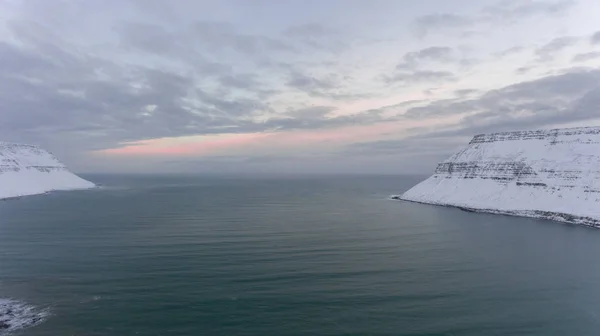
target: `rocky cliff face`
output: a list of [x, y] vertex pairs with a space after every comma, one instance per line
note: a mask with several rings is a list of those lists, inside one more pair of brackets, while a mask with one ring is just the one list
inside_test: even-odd
[[545, 218], [573, 223], [600, 227], [600, 127], [575, 128], [486, 134], [476, 135], [466, 147], [439, 164], [432, 176], [396, 198], [417, 202], [460, 207], [466, 210], [488, 212]]
[[14, 197], [43, 193], [55, 190], [64, 190], [90, 188], [95, 185], [69, 172], [65, 165], [60, 162], [50, 153], [36, 146], [19, 144], [5, 143], [0, 143], [0, 199]]

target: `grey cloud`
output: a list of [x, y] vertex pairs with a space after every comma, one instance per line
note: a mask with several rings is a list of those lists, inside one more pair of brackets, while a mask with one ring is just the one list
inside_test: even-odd
[[286, 83], [287, 86], [304, 92], [310, 96], [317, 97], [331, 96], [333, 95], [332, 91], [336, 89], [338, 85], [330, 78], [321, 79], [294, 71], [290, 75], [289, 79]]
[[363, 125], [378, 122], [386, 122], [398, 120], [396, 118], [384, 118], [380, 115], [382, 111], [372, 110], [352, 115], [347, 115], [335, 117], [328, 117], [329, 113], [336, 109], [330, 106], [313, 106], [287, 112], [278, 117], [271, 118], [260, 125], [267, 130], [300, 129], [321, 129], [352, 125]]
[[267, 37], [254, 36], [246, 35], [239, 35], [234, 37], [233, 41], [233, 45], [235, 49], [244, 53], [253, 54], [277, 51], [281, 51], [290, 52], [296, 50], [291, 46], [282, 41], [275, 39]]
[[370, 96], [370, 94], [362, 92], [354, 93], [346, 89], [345, 83], [348, 79], [332, 73], [319, 77], [314, 76], [291, 69], [286, 85], [291, 88], [293, 88], [303, 92], [313, 97], [321, 97], [338, 100], [341, 99], [345, 99], [349, 100], [358, 99]]
[[455, 96], [462, 98], [472, 95], [479, 92], [479, 90], [475, 89], [460, 89], [454, 91]]
[[334, 89], [336, 85], [329, 79], [319, 79], [311, 76], [296, 72], [293, 72], [290, 77], [286, 84], [291, 87], [304, 91], [311, 93], [318, 92], [324, 90]]
[[6, 75], [22, 75], [27, 76], [36, 74], [40, 71], [46, 70], [50, 68], [57, 68], [53, 61], [46, 58], [42, 58], [33, 51], [22, 48], [17, 48], [12, 45], [5, 42], [0, 42], [0, 55], [2, 55], [2, 62], [0, 62], [0, 74]]
[[499, 52], [495, 54], [495, 56], [500, 57], [504, 57], [518, 53], [519, 53], [525, 50], [525, 48], [521, 46], [516, 46], [509, 48]]
[[387, 107], [403, 107], [417, 104], [421, 104], [425, 102], [427, 102], [427, 100], [410, 100], [408, 101], [404, 101], [400, 103], [389, 106]]
[[433, 46], [418, 51], [406, 53], [403, 57], [403, 62], [396, 66], [397, 70], [408, 69], [413, 69], [418, 67], [419, 63], [426, 61], [448, 62], [453, 60], [453, 52], [452, 48], [446, 47], [437, 46]]
[[[231, 124], [230, 112], [246, 113], [262, 106], [255, 101], [248, 100], [226, 101], [205, 94], [203, 102], [213, 104], [207, 108], [188, 106], [184, 99], [190, 95], [190, 88], [194, 86], [194, 77], [146, 68], [129, 68], [125, 70], [104, 61], [88, 57], [76, 57], [72, 55], [62, 59], [56, 59], [56, 55], [69, 54], [63, 50], [59, 53], [47, 53], [38, 45], [36, 54], [29, 54], [21, 47], [2, 43], [0, 59], [12, 58], [16, 55], [29, 55], [12, 61], [22, 62], [18, 67], [11, 63], [8, 71], [0, 73], [0, 126], [5, 137], [19, 140], [26, 136], [40, 142], [51, 141], [62, 137], [67, 138], [77, 133], [78, 141], [71, 145], [85, 148], [113, 146], [122, 141], [133, 141], [148, 138], [212, 132], [211, 128]], [[98, 78], [98, 70], [110, 74], [110, 78]], [[26, 72], [18, 69], [32, 69], [36, 71]], [[67, 64], [63, 59], [71, 59]]]
[[[8, 25], [10, 39], [0, 43], [0, 131], [5, 140], [49, 144], [49, 149], [62, 148], [66, 152], [115, 147], [124, 142], [164, 137], [232, 132], [269, 132], [274, 130], [315, 129], [433, 117], [447, 113], [460, 114], [467, 112], [475, 115], [465, 119], [465, 132], [490, 126], [497, 121], [500, 128], [530, 120], [518, 113], [539, 115], [531, 118], [531, 123], [586, 118], [585, 109], [596, 104], [595, 91], [578, 87], [580, 81], [591, 87], [593, 81], [583, 75], [572, 83], [564, 83], [574, 74], [555, 76], [560, 85], [539, 81], [533, 88], [525, 85], [485, 93], [468, 90], [456, 90], [454, 99], [427, 105], [431, 100], [408, 101], [347, 116], [336, 117], [332, 106], [310, 106], [310, 99], [304, 108], [285, 109], [298, 103], [275, 96], [288, 88], [296, 100], [299, 92], [325, 101], [369, 97], [372, 93], [360, 91], [373, 86], [384, 86], [383, 82], [354, 84], [354, 80], [331, 66], [357, 67], [357, 78], [363, 75], [361, 65], [362, 49], [341, 60], [331, 55], [355, 46], [353, 37], [320, 24], [298, 25], [283, 32], [257, 33], [227, 23], [207, 21], [192, 13], [187, 21], [175, 22], [180, 15], [174, 12], [164, 13], [174, 19], [150, 18], [136, 10], [126, 13], [116, 11], [111, 19], [94, 15], [81, 4], [69, 14], [75, 18], [77, 13], [89, 15], [100, 23], [115, 22], [113, 36], [91, 24], [79, 34], [69, 34], [74, 26], [54, 17], [44, 19], [44, 12], [55, 8], [41, 1], [40, 13], [28, 22], [14, 22]], [[442, 46], [435, 46], [404, 55], [405, 63], [417, 66], [409, 69], [401, 67], [384, 79], [388, 82], [403, 85], [445, 83], [456, 79], [457, 67], [468, 65], [468, 60], [460, 59], [461, 49]], [[423, 35], [441, 29], [478, 29], [482, 22], [481, 16], [435, 14], [416, 19], [415, 28]], [[523, 18], [528, 15], [552, 15], [560, 9], [533, 9], [513, 4], [507, 16]], [[89, 33], [98, 34], [98, 39], [72, 44]], [[381, 143], [376, 146], [382, 154], [393, 147], [392, 143]], [[165, 4], [159, 1], [149, 5], [140, 1], [141, 8]], [[43, 23], [64, 22], [49, 29]], [[104, 9], [120, 7], [122, 2], [117, 1]], [[274, 28], [266, 24], [251, 28], [264, 29]], [[445, 132], [461, 132], [457, 127]], [[435, 93], [435, 87], [423, 92]], [[403, 113], [407, 109], [406, 116], [390, 115]], [[148, 11], [163, 12], [153, 7]], [[122, 11], [131, 10], [125, 4]]]
[[167, 27], [158, 23], [134, 22], [122, 22], [114, 28], [120, 39], [122, 49], [134, 52], [139, 52], [162, 57], [170, 61], [174, 60], [180, 60], [204, 76], [231, 74], [232, 70], [230, 66], [220, 63], [222, 59], [228, 59], [232, 54], [248, 58], [256, 64], [268, 63], [272, 56], [283, 54], [290, 55], [291, 52], [297, 52], [296, 48], [283, 38], [276, 36], [263, 36], [239, 32], [234, 25], [216, 21], [198, 21], [191, 25], [171, 25]]
[[455, 29], [460, 28], [464, 28], [474, 23], [473, 19], [468, 17], [459, 15], [451, 14], [434, 14], [422, 16], [416, 19], [413, 24], [416, 32], [419, 36], [423, 36], [427, 35], [430, 31], [434, 30]]
[[459, 68], [464, 70], [466, 69], [469, 69], [476, 65], [476, 64], [480, 63], [480, 60], [472, 58], [463, 58], [458, 61]]
[[400, 72], [392, 76], [385, 77], [385, 81], [389, 83], [401, 83], [405, 84], [426, 83], [436, 82], [453, 81], [457, 79], [454, 74], [450, 72], [446, 71], [432, 71], [422, 70], [424, 71], [404, 72]]
[[260, 76], [254, 73], [239, 73], [237, 74], [231, 73], [229, 74], [220, 75], [217, 79], [218, 82], [221, 86], [221, 90], [226, 92], [232, 89], [238, 89], [247, 94], [254, 95], [260, 100], [264, 100], [273, 97], [282, 91], [278, 90], [264, 83], [260, 80]]
[[576, 102], [572, 102], [568, 107], [558, 109], [551, 105], [545, 104], [532, 104], [527, 108], [534, 109], [537, 113], [527, 116], [503, 115], [498, 115], [494, 116], [487, 114], [465, 118], [460, 125], [444, 130], [439, 130], [422, 136], [427, 137], [471, 137], [476, 134], [509, 131], [548, 128], [546, 127], [572, 122], [597, 119], [596, 111], [600, 108], [600, 90], [593, 89], [581, 96]]
[[[136, 52], [140, 52], [149, 55], [154, 55], [162, 57], [170, 61], [175, 60], [181, 60], [199, 74], [203, 76], [220, 76], [228, 75], [232, 72], [230, 66], [207, 59], [203, 54], [203, 50], [194, 48], [196, 44], [192, 43], [184, 36], [190, 32], [170, 30], [162, 25], [138, 22], [125, 22], [118, 25], [114, 28], [120, 40], [120, 48], [127, 51]], [[226, 35], [212, 46], [217, 53], [231, 46], [231, 35]], [[214, 30], [222, 29], [226, 30], [227, 25], [221, 26], [214, 23]], [[211, 26], [208, 22], [206, 25]]]
[[271, 53], [282, 53], [289, 56], [301, 54], [306, 51], [312, 52], [319, 51], [338, 53], [348, 48], [353, 38], [321, 24], [308, 24], [292, 27], [278, 34], [267, 36], [249, 34], [240, 32], [232, 25], [221, 22], [200, 21], [196, 23], [190, 32], [190, 37], [195, 40], [197, 44], [213, 51], [233, 50], [242, 54], [257, 58], [259, 62], [267, 62]]
[[432, 32], [436, 31], [443, 32], [470, 28], [474, 26], [491, 23], [502, 24], [506, 24], [515, 23], [530, 18], [538, 16], [558, 15], [564, 13], [574, 6], [574, 2], [570, 0], [547, 1], [535, 0], [503, 0], [493, 5], [482, 8], [479, 14], [473, 15], [461, 15], [445, 13], [421, 16], [413, 22], [413, 26], [417, 35], [422, 37]]
[[545, 77], [537, 80], [511, 85], [501, 89], [490, 91], [476, 99], [464, 100], [448, 100], [438, 101], [426, 106], [409, 109], [405, 115], [406, 118], [430, 118], [449, 115], [465, 115], [459, 124], [446, 131], [441, 131], [425, 136], [451, 136], [466, 135], [489, 131], [509, 130], [514, 128], [519, 129], [597, 118], [597, 112], [600, 107], [600, 70], [571, 71], [558, 75]]
[[600, 31], [598, 31], [592, 35], [590, 39], [590, 42], [593, 44], [600, 44]]
[[286, 115], [289, 116], [302, 118], [317, 119], [327, 117], [325, 116], [336, 109], [331, 106], [313, 106], [311, 107], [307, 107], [292, 111]]
[[420, 50], [421, 51], [407, 53], [404, 57], [405, 61], [410, 62], [418, 62], [424, 60], [440, 60], [442, 61], [450, 59], [452, 55], [452, 48], [435, 46], [436, 47], [431, 47]]
[[[291, 118], [274, 118], [265, 122], [251, 121], [253, 116], [265, 112], [277, 114], [265, 100], [278, 91], [264, 85], [254, 73], [236, 73], [228, 66], [209, 62], [182, 43], [182, 37], [161, 26], [135, 23], [124, 24], [116, 28], [123, 45], [144, 53], [182, 60], [192, 67], [177, 72], [127, 64], [119, 65], [111, 60], [101, 59], [76, 49], [38, 26], [21, 23], [13, 27], [13, 33], [20, 44], [0, 42], [0, 113], [0, 130], [6, 140], [42, 143], [61, 142], [74, 151], [116, 147], [119, 143], [162, 137], [217, 133], [228, 132], [261, 132], [276, 129], [313, 128], [331, 127], [378, 120], [379, 116], [373, 113], [347, 117], [327, 118], [322, 110], [294, 112]], [[230, 25], [204, 22], [193, 27], [206, 44], [252, 54], [261, 48], [286, 51], [285, 47], [270, 38], [239, 34]], [[312, 95], [337, 99], [353, 99], [362, 95], [349, 93], [344, 88], [345, 77], [332, 74], [320, 79], [294, 72], [287, 84]], [[208, 73], [215, 80], [205, 83]], [[75, 137], [79, 141], [67, 143]]]
[[388, 154], [397, 157], [421, 157], [425, 155], [431, 159], [431, 166], [466, 144], [471, 137], [477, 134], [494, 132], [546, 128], [572, 122], [597, 119], [600, 106], [600, 70], [579, 70], [508, 86], [502, 89], [490, 91], [476, 99], [451, 99], [434, 102], [426, 106], [409, 109], [404, 117], [411, 118], [433, 118], [450, 115], [466, 115], [458, 123], [440, 128], [425, 128], [412, 130], [409, 137], [398, 140], [390, 140], [360, 143], [348, 146], [345, 151], [358, 155], [367, 155]]
[[569, 47], [575, 45], [578, 39], [576, 37], [568, 36], [560, 37], [554, 39], [548, 43], [541, 47], [536, 50], [535, 53], [538, 57], [538, 60], [543, 62], [552, 60], [554, 58], [555, 54]]
[[272, 37], [246, 34], [237, 32], [233, 26], [222, 22], [204, 22], [197, 22], [191, 31], [197, 39], [198, 45], [204, 45], [207, 49], [214, 48], [218, 50], [229, 49], [245, 54], [255, 56], [270, 52], [289, 52], [294, 51], [293, 47], [282, 40]]
[[352, 42], [353, 38], [344, 34], [339, 31], [325, 25], [312, 23], [313, 24], [304, 24], [290, 27], [283, 32], [283, 36], [289, 39], [290, 43], [299, 44], [304, 49], [307, 47], [316, 50], [338, 53], [348, 48]]
[[593, 52], [583, 53], [575, 55], [573, 58], [573, 62], [583, 62], [600, 58], [600, 52], [595, 51]]
[[428, 101], [429, 100], [409, 100], [407, 101], [403, 101], [399, 103], [391, 105], [385, 106], [378, 108], [378, 110], [386, 110], [400, 108], [408, 106], [422, 104]]
[[287, 29], [283, 34], [294, 37], [311, 37], [309, 38], [317, 37], [325, 35], [335, 35], [339, 33], [333, 29], [320, 24], [310, 23], [312, 24], [305, 24], [301, 25], [293, 26]]
[[525, 74], [531, 70], [532, 70], [532, 67], [522, 66], [524, 67], [520, 67], [515, 70], [515, 73], [520, 75]]
[[372, 109], [365, 111], [365, 113], [373, 116], [377, 116], [381, 117], [383, 113], [388, 113], [392, 112], [395, 113], [395, 117], [385, 119], [390, 121], [397, 120], [397, 116], [401, 114], [409, 106], [420, 105], [424, 104], [428, 102], [428, 100], [409, 100], [407, 101], [403, 101], [399, 103], [380, 107]]
[[436, 88], [431, 88], [423, 90], [423, 94], [427, 95], [425, 96], [430, 96], [430, 97], [434, 95], [436, 90], [438, 89]]
[[[118, 33], [121, 40], [122, 47], [136, 49], [145, 52], [160, 54], [171, 54], [178, 49], [182, 48], [183, 46], [179, 44], [175, 33], [169, 31], [165, 28], [156, 24], [133, 22], [127, 22], [115, 27], [116, 32]], [[186, 52], [190, 52], [189, 48]]]
[[563, 13], [568, 10], [574, 5], [574, 1], [568, 0], [551, 1], [529, 0], [504, 0], [492, 6], [487, 7], [482, 10], [486, 16], [492, 19], [497, 19], [505, 21], [513, 21], [534, 16], [545, 15], [554, 15]]
[[349, 120], [343, 117], [332, 118], [328, 118], [327, 115], [335, 110], [335, 107], [329, 106], [311, 106], [293, 110], [289, 110], [274, 117], [269, 118], [268, 120], [260, 124], [261, 130], [271, 131], [276, 130], [303, 129], [317, 129], [329, 127], [342, 126], [351, 123]]
[[[264, 112], [275, 113], [269, 105], [261, 100], [242, 96], [230, 95], [227, 88], [256, 86], [256, 78], [252, 75], [224, 75], [219, 78], [220, 88], [211, 91], [198, 86], [199, 80], [193, 73], [178, 73], [143, 67], [120, 67], [113, 63], [87, 56], [76, 56], [64, 50], [51, 46], [48, 53], [42, 46], [19, 47], [3, 42], [0, 46], [1, 69], [6, 71], [0, 72], [0, 131], [6, 140], [42, 143], [53, 148], [52, 143], [66, 151], [80, 151], [115, 147], [121, 143], [161, 137], [221, 133], [225, 127], [228, 132], [260, 132], [285, 129], [314, 129], [375, 122], [383, 120], [379, 114], [370, 112], [341, 117], [327, 117], [332, 107], [313, 107], [287, 113], [281, 118], [272, 118], [264, 122], [251, 121], [248, 117]], [[319, 90], [325, 95], [330, 88], [335, 96], [337, 87], [330, 81], [312, 80], [307, 76], [296, 75], [289, 84], [304, 90]], [[27, 48], [34, 48], [36, 52], [29, 52]]]
[[257, 78], [258, 76], [254, 74], [240, 74], [234, 75], [231, 74], [227, 75], [223, 75], [219, 77], [219, 81], [223, 86], [244, 89], [256, 88], [260, 86], [260, 83]]
[[[363, 113], [358, 115], [332, 118], [326, 115], [332, 108], [320, 107], [291, 111], [282, 118], [273, 118], [263, 122], [251, 121], [249, 117], [262, 112], [277, 113], [261, 99], [229, 94], [229, 87], [254, 88], [257, 84], [256, 76], [250, 74], [224, 75], [218, 77], [220, 87], [209, 90], [198, 86], [202, 79], [189, 72], [177, 73], [150, 68], [129, 66], [125, 68], [104, 60], [84, 55], [75, 55], [46, 41], [45, 45], [28, 45], [20, 47], [12, 44], [0, 43], [1, 70], [0, 75], [0, 130], [5, 140], [42, 143], [53, 148], [52, 143], [66, 151], [80, 151], [115, 147], [121, 143], [161, 137], [221, 133], [225, 127], [228, 132], [260, 132], [285, 129], [313, 129], [374, 122], [383, 120], [378, 113]], [[307, 76], [297, 75], [288, 83], [302, 90], [319, 92], [324, 95], [341, 95], [333, 80], [315, 80]]]
[[436, 102], [423, 106], [413, 107], [407, 110], [403, 117], [413, 119], [424, 119], [436, 116], [442, 116], [446, 114], [459, 114], [463, 112], [473, 111], [472, 102], [471, 100], [467, 100], [463, 101], [456, 98], [451, 99], [447, 99], [435, 101]]
[[[204, 105], [193, 109], [192, 111], [202, 115], [202, 114], [211, 116], [211, 118], [221, 118], [225, 117], [228, 121], [228, 123], [236, 122], [235, 119], [245, 116], [250, 116], [257, 112], [267, 112], [271, 110], [269, 106], [258, 100], [246, 98], [228, 99], [221, 98], [221, 95], [206, 92], [200, 89], [196, 89], [194, 93], [196, 98]], [[202, 132], [201, 128], [196, 130]]]
[[[394, 74], [390, 75], [383, 75], [384, 80], [389, 83], [394, 82], [416, 83], [421, 82], [428, 82], [451, 81], [455, 79], [454, 74], [447, 70], [449, 68], [452, 70], [463, 70], [468, 68], [477, 63], [477, 60], [458, 57], [453, 49], [449, 47], [439, 46], [433, 46], [416, 51], [406, 53], [401, 60], [403, 61], [396, 66]], [[439, 70], [429, 70], [433, 67], [440, 67], [444, 68]]]

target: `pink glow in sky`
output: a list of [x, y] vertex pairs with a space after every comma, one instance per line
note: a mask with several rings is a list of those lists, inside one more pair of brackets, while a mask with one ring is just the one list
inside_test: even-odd
[[[390, 138], [391, 133], [395, 139], [410, 135], [406, 128], [413, 127], [433, 126], [431, 121], [407, 121], [405, 122], [388, 122], [369, 125], [361, 125], [319, 130], [300, 130], [284, 132], [225, 134], [206, 136], [189, 136], [185, 137], [153, 139], [130, 143], [126, 143], [121, 147], [98, 151], [97, 153], [113, 156], [171, 156], [184, 157], [191, 156], [224, 155], [232, 153], [245, 154], [263, 153], [267, 151], [282, 153], [291, 152], [299, 150], [317, 152], [321, 150], [339, 147], [353, 143], [365, 141], [373, 141]], [[448, 119], [440, 119], [439, 122], [448, 122]]]
[[200, 137], [193, 139], [195, 137], [186, 137], [181, 140], [175, 139], [153, 139], [130, 143], [126, 144], [122, 147], [98, 151], [101, 153], [112, 155], [129, 155], [140, 156], [144, 155], [157, 156], [175, 156], [202, 155], [215, 152], [223, 149], [240, 147], [257, 141], [268, 136], [268, 134], [256, 133], [248, 133], [244, 134], [234, 134], [223, 136], [214, 136]]

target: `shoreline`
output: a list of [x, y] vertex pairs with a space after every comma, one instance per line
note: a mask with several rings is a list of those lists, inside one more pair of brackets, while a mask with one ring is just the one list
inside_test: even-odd
[[96, 189], [100, 188], [100, 186], [94, 184], [94, 186], [68, 189], [55, 189], [37, 193], [25, 194], [21, 195], [4, 197], [0, 197], [0, 201], [15, 201], [25, 197], [36, 196], [40, 196], [49, 194], [57, 192], [61, 192], [78, 191]]
[[573, 214], [564, 213], [531, 209], [532, 210], [503, 210], [488, 208], [477, 208], [460, 205], [446, 204], [441, 203], [417, 201], [402, 197], [402, 195], [391, 195], [389, 199], [397, 201], [403, 201], [429, 205], [440, 206], [459, 209], [467, 212], [482, 213], [518, 217], [524, 217], [528, 218], [549, 220], [562, 223], [576, 225], [584, 226], [596, 229], [600, 229], [600, 219], [596, 219], [586, 216], [580, 216]]

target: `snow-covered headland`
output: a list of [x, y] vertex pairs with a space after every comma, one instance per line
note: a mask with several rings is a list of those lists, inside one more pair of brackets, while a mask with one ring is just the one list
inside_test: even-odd
[[36, 146], [20, 144], [6, 143], [0, 142], [0, 199], [17, 197], [45, 193], [50, 191], [63, 190], [84, 189], [96, 187], [93, 183], [83, 179], [70, 172], [65, 165], [60, 162], [50, 153]]
[[569, 223], [586, 225], [600, 228], [600, 127], [585, 127], [544, 130], [494, 133], [476, 135], [465, 148], [438, 164], [433, 175], [404, 193], [392, 198], [423, 203], [458, 207], [468, 211], [485, 212], [550, 219]]

